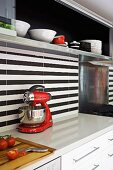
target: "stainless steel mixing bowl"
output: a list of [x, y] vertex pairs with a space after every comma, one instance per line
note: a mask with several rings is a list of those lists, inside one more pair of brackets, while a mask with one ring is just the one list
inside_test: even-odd
[[20, 122], [26, 124], [30, 124], [28, 125], [32, 124], [30, 125], [41, 123], [45, 120], [45, 116], [46, 116], [45, 112], [45, 108], [44, 108], [41, 106], [22, 106], [24, 107], [20, 107], [19, 110], [19, 114]]

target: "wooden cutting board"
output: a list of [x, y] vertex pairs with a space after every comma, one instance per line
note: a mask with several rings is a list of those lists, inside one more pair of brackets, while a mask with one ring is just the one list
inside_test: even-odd
[[[0, 151], [0, 170], [8, 170], [21, 169], [24, 165], [24, 167], [32, 164], [33, 163], [34, 163], [46, 156], [53, 153], [56, 150], [54, 149], [43, 145], [37, 144], [33, 142], [28, 141], [20, 138], [16, 138], [16, 142], [15, 144], [12, 148], [4, 150], [5, 151]], [[6, 156], [5, 157], [6, 152], [10, 151], [8, 150], [17, 149], [15, 148], [20, 149], [26, 149], [30, 147], [47, 148], [48, 148], [48, 151], [43, 153], [33, 152], [29, 152], [24, 156], [18, 158], [14, 160], [8, 160]]]

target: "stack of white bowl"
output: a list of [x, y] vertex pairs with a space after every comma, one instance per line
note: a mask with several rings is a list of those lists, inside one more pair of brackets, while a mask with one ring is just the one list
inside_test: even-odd
[[81, 42], [86, 42], [91, 43], [91, 52], [99, 54], [102, 54], [102, 41], [98, 40], [81, 40]]

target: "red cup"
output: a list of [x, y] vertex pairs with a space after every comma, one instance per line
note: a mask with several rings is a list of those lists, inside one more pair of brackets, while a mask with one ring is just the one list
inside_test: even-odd
[[54, 38], [52, 42], [54, 44], [64, 44], [65, 42], [65, 36], [64, 35], [60, 35], [55, 37]]

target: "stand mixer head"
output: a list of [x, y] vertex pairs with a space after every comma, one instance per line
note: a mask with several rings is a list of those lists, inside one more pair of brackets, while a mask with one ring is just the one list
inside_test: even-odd
[[25, 103], [29, 104], [29, 106], [26, 106], [19, 108], [19, 112], [21, 116], [23, 113], [23, 116], [21, 120], [21, 123], [18, 128], [19, 131], [27, 133], [33, 133], [40, 132], [44, 130], [53, 125], [52, 120], [52, 116], [50, 112], [50, 110], [46, 102], [50, 100], [51, 96], [49, 93], [45, 92], [44, 91], [45, 86], [33, 85], [29, 90], [24, 93], [24, 95], [23, 99]]

